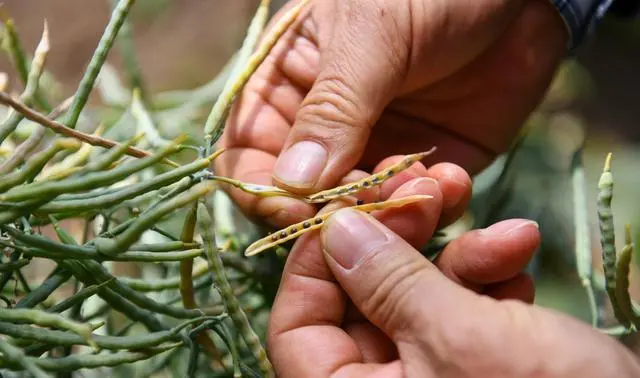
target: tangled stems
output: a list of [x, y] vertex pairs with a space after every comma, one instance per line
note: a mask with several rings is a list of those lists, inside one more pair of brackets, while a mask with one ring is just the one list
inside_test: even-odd
[[[20, 101], [13, 99], [10, 95], [5, 92], [0, 92], [0, 104], [11, 107], [15, 110], [20, 113], [26, 118], [43, 126], [59, 134], [74, 138], [92, 145], [108, 148], [119, 146], [119, 143], [100, 137], [81, 132], [68, 127], [61, 123], [55, 121], [39, 113], [34, 111]], [[130, 146], [126, 150], [127, 155], [140, 158], [147, 157], [151, 155], [150, 153]], [[177, 164], [167, 159], [164, 163], [175, 167]]]
[[0, 352], [2, 352], [3, 358], [14, 364], [22, 367], [26, 371], [30, 373], [33, 377], [38, 378], [49, 378], [50, 376], [45, 373], [40, 367], [31, 360], [27, 359], [25, 355], [22, 350], [12, 345], [6, 341], [0, 338]]
[[92, 329], [89, 325], [76, 322], [65, 318], [59, 315], [31, 309], [5, 309], [0, 312], [0, 321], [9, 321], [15, 324], [25, 323], [38, 325], [44, 327], [53, 327], [61, 329], [65, 329], [75, 333], [81, 337], [89, 345], [95, 349], [99, 348], [93, 339], [91, 333]]
[[177, 151], [179, 142], [183, 138], [179, 138], [173, 143], [165, 148], [157, 154], [144, 159], [137, 160], [129, 164], [124, 165], [109, 171], [90, 173], [81, 177], [67, 179], [62, 181], [46, 182], [37, 183], [15, 188], [0, 196], [0, 201], [14, 202], [28, 200], [40, 197], [55, 197], [64, 193], [70, 193], [83, 191], [92, 189], [96, 187], [108, 185], [115, 183], [125, 178], [134, 173], [160, 162], [164, 157]]
[[[145, 360], [167, 351], [172, 350], [182, 345], [182, 342], [146, 349], [144, 351], [134, 352], [128, 352], [124, 351], [111, 353], [77, 355], [59, 358], [44, 358], [24, 357], [27, 361], [32, 363], [39, 368], [46, 371], [55, 372], [70, 372], [82, 369], [92, 369], [104, 367], [112, 367]], [[8, 366], [8, 368], [13, 368], [16, 366]]]
[[0, 192], [4, 192], [21, 183], [32, 180], [53, 157], [58, 153], [66, 149], [75, 149], [80, 146], [79, 142], [73, 139], [57, 139], [49, 148], [37, 154], [32, 158], [28, 160], [24, 167], [20, 171], [5, 175], [0, 183]]
[[205, 204], [199, 202], [197, 213], [197, 227], [203, 241], [203, 247], [207, 256], [213, 276], [214, 281], [219, 290], [228, 313], [234, 324], [240, 333], [245, 342], [258, 362], [261, 371], [264, 376], [271, 377], [275, 376], [272, 366], [262, 345], [258, 336], [252, 328], [246, 314], [242, 309], [226, 277], [223, 264], [220, 258], [216, 244], [214, 232], [214, 222], [210, 211]]
[[[186, 321], [177, 326], [170, 329], [151, 333], [133, 336], [115, 336], [91, 335], [91, 337], [99, 349], [116, 350], [142, 350], [158, 346], [163, 343], [176, 340], [182, 330], [191, 325], [197, 324], [206, 321], [221, 321], [225, 316], [205, 316]], [[44, 329], [22, 324], [16, 324], [3, 321], [0, 321], [0, 333], [7, 335], [14, 338], [28, 340], [57, 346], [88, 345], [86, 339], [72, 333], [55, 330]]]
[[78, 213], [85, 211], [107, 208], [150, 191], [165, 187], [185, 177], [200, 171], [208, 167], [211, 163], [211, 158], [201, 159], [194, 162], [155, 177], [137, 184], [122, 188], [114, 192], [103, 195], [97, 193], [90, 199], [83, 198], [72, 200], [54, 201], [39, 208], [38, 213], [63, 213], [67, 212]]
[[138, 240], [139, 236], [162, 217], [170, 213], [195, 201], [213, 191], [214, 187], [213, 183], [209, 182], [204, 182], [195, 186], [188, 191], [168, 201], [154, 209], [148, 213], [140, 216], [132, 223], [126, 231], [112, 239], [102, 238], [97, 238], [94, 243], [99, 253], [112, 256], [119, 254], [125, 251]]

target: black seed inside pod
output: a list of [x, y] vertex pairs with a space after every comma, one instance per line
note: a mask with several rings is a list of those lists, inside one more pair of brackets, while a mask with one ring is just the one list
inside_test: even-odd
[[391, 169], [390, 171], [388, 171], [386, 175], [389, 177], [391, 177], [395, 174], [394, 173]]
[[320, 218], [316, 218], [314, 222], [317, 225], [322, 224], [323, 220]]
[[364, 203], [364, 201], [362, 200], [357, 200], [356, 204], [359, 205], [363, 205]]
[[370, 186], [371, 185], [370, 182], [366, 181], [365, 180], [362, 184], [362, 186], [366, 188]]
[[294, 234], [299, 231], [298, 230], [297, 228], [293, 228], [290, 230], [290, 234]]
[[271, 238], [272, 241], [276, 241], [278, 240], [278, 236], [277, 235], [273, 235]]
[[287, 233], [284, 231], [283, 230], [280, 234], [280, 238], [284, 238], [287, 237]]
[[305, 222], [304, 221], [303, 226], [305, 229], [311, 227], [311, 223], [309, 222]]

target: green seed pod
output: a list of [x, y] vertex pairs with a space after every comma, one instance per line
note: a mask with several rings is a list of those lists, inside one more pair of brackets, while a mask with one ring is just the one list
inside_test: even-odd
[[625, 231], [625, 247], [621, 250], [617, 264], [616, 281], [616, 299], [621, 311], [624, 315], [625, 319], [629, 319], [635, 329], [640, 328], [640, 315], [635, 308], [629, 292], [629, 278], [631, 262], [633, 254], [633, 246], [630, 226], [626, 224]]
[[630, 320], [626, 318], [618, 303], [616, 295], [616, 256], [615, 235], [613, 215], [611, 207], [611, 203], [613, 195], [614, 180], [611, 172], [611, 162], [612, 154], [608, 154], [601, 177], [598, 184], [598, 214], [601, 237], [602, 255], [606, 290], [611, 302], [616, 318], [626, 327], [630, 327]]
[[32, 361], [27, 359], [22, 351], [1, 338], [0, 339], [0, 351], [5, 359], [14, 364], [20, 366], [34, 377], [37, 378], [50, 378], [50, 376], [43, 371]]
[[52, 327], [69, 330], [77, 334], [81, 337], [90, 345], [95, 349], [99, 348], [92, 337], [91, 328], [86, 324], [82, 324], [65, 318], [56, 314], [47, 313], [42, 311], [29, 309], [5, 309], [0, 312], [0, 320], [12, 322], [16, 324], [25, 323], [38, 325], [44, 327]]
[[72, 149], [77, 148], [81, 145], [79, 142], [73, 139], [58, 139], [47, 149], [37, 154], [32, 158], [28, 160], [24, 168], [17, 172], [5, 176], [0, 183], [0, 192], [4, 192], [24, 182], [34, 178], [42, 169], [57, 153], [66, 149]]
[[168, 201], [147, 213], [141, 214], [131, 225], [127, 230], [113, 239], [101, 238], [96, 238], [95, 245], [99, 253], [113, 256], [124, 252], [139, 239], [141, 234], [155, 224], [158, 220], [166, 215], [191, 203], [211, 192], [214, 188], [213, 184], [209, 182], [205, 182], [195, 186], [188, 191]]
[[0, 201], [17, 201], [30, 200], [40, 197], [54, 197], [64, 193], [76, 192], [93, 189], [98, 186], [110, 185], [123, 179], [134, 173], [139, 171], [159, 162], [167, 156], [176, 151], [178, 144], [182, 141], [183, 137], [181, 137], [155, 155], [121, 166], [110, 171], [91, 173], [79, 178], [71, 178], [60, 181], [36, 183], [15, 188], [0, 196]]
[[171, 184], [187, 176], [195, 173], [210, 166], [211, 162], [209, 159], [199, 159], [197, 161], [157, 176], [149, 180], [125, 187], [115, 192], [100, 196], [96, 196], [90, 199], [83, 199], [60, 201], [54, 201], [39, 208], [37, 212], [44, 213], [70, 212], [79, 213], [89, 210], [94, 211], [99, 209], [108, 208], [121, 202], [130, 199], [148, 192]]
[[245, 342], [249, 347], [253, 355], [257, 360], [263, 375], [270, 377], [276, 376], [272, 366], [262, 345], [258, 336], [252, 328], [247, 316], [234, 294], [233, 289], [227, 279], [222, 261], [221, 261], [216, 243], [214, 234], [215, 226], [212, 215], [206, 205], [199, 203], [197, 213], [197, 228], [203, 241], [203, 246], [209, 262], [214, 281], [221, 295], [226, 308], [229, 315]]

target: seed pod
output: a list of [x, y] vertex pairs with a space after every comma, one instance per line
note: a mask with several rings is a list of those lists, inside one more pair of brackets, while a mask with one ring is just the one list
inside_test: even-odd
[[139, 239], [140, 235], [164, 216], [195, 201], [199, 198], [211, 192], [214, 188], [213, 184], [209, 182], [205, 182], [195, 186], [188, 191], [164, 203], [151, 211], [143, 213], [136, 219], [132, 223], [127, 230], [113, 239], [99, 238], [95, 239], [95, 245], [99, 253], [112, 256], [124, 252]]
[[321, 203], [328, 202], [334, 199], [357, 193], [363, 190], [369, 189], [373, 187], [381, 185], [386, 181], [412, 166], [415, 163], [436, 151], [434, 146], [431, 150], [424, 152], [408, 155], [401, 161], [375, 174], [355, 182], [331, 189], [322, 191], [306, 197], [306, 201], [310, 203]]
[[616, 299], [622, 313], [633, 325], [636, 329], [640, 328], [640, 313], [637, 312], [629, 293], [629, 278], [631, 262], [633, 254], [633, 245], [630, 226], [626, 224], [625, 231], [625, 245], [618, 257], [616, 277]]
[[128, 149], [139, 142], [143, 138], [144, 134], [139, 134], [128, 141], [110, 149], [107, 152], [95, 159], [95, 161], [91, 161], [76, 174], [81, 175], [92, 172], [98, 172], [107, 169], [115, 163], [119, 159], [126, 154]]
[[[225, 317], [212, 317], [208, 316], [192, 319], [184, 322], [179, 325], [168, 330], [139, 335], [118, 337], [112, 336], [92, 335], [92, 338], [100, 349], [117, 350], [141, 350], [160, 345], [165, 342], [175, 341], [181, 331], [191, 325], [210, 320], [221, 320]], [[72, 333], [55, 330], [46, 329], [0, 321], [0, 333], [16, 338], [35, 341], [60, 346], [87, 345], [87, 340]]]
[[273, 368], [261, 343], [259, 338], [253, 329], [245, 313], [241, 307], [227, 279], [223, 264], [220, 258], [216, 244], [214, 231], [215, 225], [210, 211], [205, 204], [199, 203], [197, 213], [197, 228], [203, 241], [203, 247], [207, 256], [214, 281], [220, 293], [228, 313], [234, 324], [259, 364], [262, 374], [269, 377], [275, 376]]
[[26, 357], [26, 359], [45, 371], [58, 372], [72, 372], [81, 369], [93, 369], [105, 367], [113, 367], [149, 359], [159, 354], [176, 348], [182, 345], [182, 342], [162, 346], [153, 348], [149, 348], [139, 352], [126, 352], [126, 351], [107, 353], [74, 355], [66, 357], [56, 358], [42, 358]]
[[610, 152], [607, 156], [602, 174], [598, 184], [598, 214], [601, 237], [602, 255], [606, 290], [612, 305], [615, 317], [626, 327], [630, 327], [630, 320], [626, 318], [618, 303], [616, 295], [616, 256], [615, 235], [613, 215], [611, 207], [611, 203], [613, 195], [614, 180], [611, 172], [611, 161], [612, 155]]
[[24, 182], [34, 178], [50, 160], [52, 158], [59, 152], [66, 149], [72, 149], [77, 148], [81, 145], [78, 141], [71, 139], [58, 139], [47, 149], [37, 154], [32, 158], [28, 160], [24, 168], [17, 172], [5, 176], [0, 183], [0, 192], [4, 192]]
[[50, 376], [43, 371], [32, 361], [27, 359], [24, 354], [22, 350], [12, 345], [8, 342], [1, 338], [0, 339], [0, 351], [2, 354], [4, 359], [16, 365], [20, 366], [34, 377], [37, 378], [49, 378]]
[[122, 188], [115, 192], [100, 196], [95, 196], [90, 199], [83, 199], [60, 201], [54, 201], [39, 208], [38, 213], [63, 213], [67, 212], [80, 213], [89, 210], [96, 210], [110, 207], [119, 203], [125, 200], [130, 199], [153, 190], [167, 186], [185, 177], [207, 168], [211, 165], [211, 161], [218, 155], [214, 155], [207, 158], [198, 160], [194, 162], [159, 175], [145, 181]]
[[65, 318], [56, 314], [53, 314], [37, 310], [27, 309], [5, 309], [0, 312], [0, 320], [13, 322], [15, 324], [25, 323], [29, 324], [33, 324], [44, 327], [52, 327], [69, 330], [77, 334], [85, 340], [88, 344], [97, 350], [98, 346], [93, 339], [91, 332], [91, 328], [86, 324], [82, 324]]
[[60, 194], [76, 192], [93, 189], [98, 186], [103, 186], [112, 184], [132, 174], [148, 167], [160, 161], [166, 156], [176, 151], [176, 149], [183, 137], [176, 140], [169, 146], [161, 151], [157, 154], [146, 158], [137, 160], [131, 163], [106, 172], [99, 172], [88, 174], [85, 176], [77, 178], [71, 178], [61, 181], [36, 183], [15, 188], [0, 196], [0, 201], [21, 201], [41, 197], [54, 197]]
[[[287, 227], [253, 243], [246, 249], [245, 256], [253, 256], [273, 247], [293, 239], [297, 238], [307, 232], [321, 228], [324, 224], [326, 220], [338, 210], [335, 210]], [[400, 207], [434, 197], [426, 195], [414, 195], [412, 196], [390, 200], [383, 202], [352, 206], [351, 209], [367, 212], [369, 212], [391, 208]]]

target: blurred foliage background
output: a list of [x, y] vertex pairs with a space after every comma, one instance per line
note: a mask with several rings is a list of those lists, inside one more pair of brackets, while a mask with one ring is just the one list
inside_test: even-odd
[[[538, 280], [538, 303], [560, 309], [587, 321], [589, 313], [573, 264], [575, 242], [570, 169], [571, 158], [584, 139], [584, 158], [588, 190], [592, 253], [598, 268], [601, 260], [596, 211], [597, 182], [607, 152], [614, 152], [613, 171], [616, 182], [613, 205], [618, 240], [622, 240], [624, 223], [631, 223], [635, 241], [640, 238], [640, 202], [637, 197], [640, 183], [640, 21], [622, 21], [607, 17], [582, 47], [570, 56], [559, 71], [546, 99], [529, 121], [529, 134], [515, 156], [509, 171], [508, 195], [489, 208], [480, 200], [475, 201], [469, 216], [475, 227], [508, 217], [527, 217], [539, 222], [543, 236], [543, 245], [531, 269]], [[139, 0], [131, 15], [135, 45], [147, 88], [151, 92], [195, 88], [206, 83], [217, 74], [242, 42], [248, 24], [258, 4], [259, 0]], [[60, 98], [72, 95], [109, 17], [109, 2], [101, 0], [4, 0], [4, 6], [15, 20], [27, 52], [34, 49], [42, 31], [42, 19], [48, 19], [52, 43], [46, 70], [59, 82]], [[476, 180], [478, 199], [483, 199], [483, 186], [498, 174], [503, 161], [499, 161]], [[639, 253], [637, 254], [631, 280], [632, 297], [640, 298]], [[117, 48], [109, 54], [108, 63], [118, 70], [122, 68], [122, 61]], [[11, 65], [5, 54], [0, 56], [0, 72], [12, 72]], [[285, 2], [281, 0], [273, 3], [274, 10]], [[19, 83], [10, 83], [16, 91], [21, 90]]]

